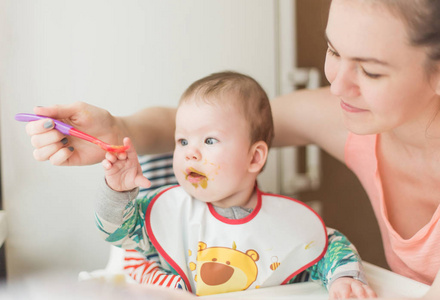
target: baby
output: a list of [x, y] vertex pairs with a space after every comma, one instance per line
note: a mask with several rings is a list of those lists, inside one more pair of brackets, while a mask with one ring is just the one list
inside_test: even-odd
[[374, 297], [374, 292], [367, 286], [359, 257], [355, 249], [345, 237], [335, 230], [326, 228], [321, 218], [310, 208], [297, 200], [260, 191], [256, 183], [257, 176], [264, 167], [273, 135], [273, 124], [269, 100], [265, 92], [256, 81], [248, 76], [233, 72], [223, 72], [210, 75], [193, 83], [182, 95], [176, 115], [175, 146], [173, 161], [173, 169], [179, 185], [164, 187], [149, 193], [143, 199], [136, 199], [139, 187], [147, 187], [151, 184], [143, 175], [137, 156], [129, 138], [124, 138], [124, 145], [129, 146], [127, 152], [119, 155], [107, 153], [104, 162], [106, 184], [99, 199], [96, 214], [97, 225], [107, 241], [122, 248], [137, 250], [144, 258], [159, 257], [152, 268], [137, 275], [143, 278], [143, 282], [186, 289], [198, 295], [206, 295], [268, 287], [313, 279], [319, 280], [329, 289], [330, 297]]

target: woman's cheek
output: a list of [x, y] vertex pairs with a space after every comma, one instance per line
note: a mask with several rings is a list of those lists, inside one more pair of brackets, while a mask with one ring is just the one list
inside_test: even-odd
[[324, 68], [325, 75], [330, 84], [335, 78], [337, 73], [338, 63], [336, 59], [329, 54], [327, 54], [326, 57]]

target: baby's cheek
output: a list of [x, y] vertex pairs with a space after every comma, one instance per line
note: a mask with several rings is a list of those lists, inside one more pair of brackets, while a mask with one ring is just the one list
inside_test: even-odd
[[177, 166], [173, 164], [173, 171], [177, 180], [180, 185], [182, 185], [182, 184], [185, 179], [185, 175], [183, 170]]
[[215, 163], [208, 161], [210, 160], [205, 159], [203, 163], [206, 168], [209, 171], [205, 174], [207, 174], [208, 180], [214, 180], [220, 173], [221, 169], [221, 165], [219, 163]]

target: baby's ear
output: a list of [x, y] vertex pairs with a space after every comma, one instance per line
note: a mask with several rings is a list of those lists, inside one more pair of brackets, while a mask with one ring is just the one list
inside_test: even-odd
[[251, 158], [249, 168], [249, 172], [254, 173], [259, 173], [262, 169], [266, 162], [268, 154], [268, 148], [267, 144], [263, 141], [258, 141], [251, 146], [250, 155], [251, 153]]

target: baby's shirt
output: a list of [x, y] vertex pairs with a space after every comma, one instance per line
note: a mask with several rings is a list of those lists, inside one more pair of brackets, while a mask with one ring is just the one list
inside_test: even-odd
[[[150, 193], [143, 199], [136, 200], [137, 191], [133, 191], [122, 193], [116, 193], [106, 186], [102, 190], [102, 195], [99, 199], [96, 211], [96, 216], [97, 224], [107, 241], [111, 242], [113, 245], [130, 249], [135, 249], [143, 255], [149, 258], [157, 256], [158, 252], [151, 241], [144, 226], [145, 222], [145, 213], [151, 200], [156, 194], [165, 189]], [[342, 277], [351, 277], [366, 282], [362, 269], [359, 256], [351, 243], [340, 233], [332, 229], [328, 229], [328, 249], [323, 257], [304, 272], [290, 279], [287, 283], [299, 282], [310, 276], [314, 280], [319, 280], [328, 288], [335, 279]], [[251, 214], [251, 210], [246, 210], [240, 207], [236, 207], [225, 209], [216, 207], [215, 209], [218, 214], [229, 219], [242, 219]], [[166, 270], [175, 271], [162, 259], [162, 267]], [[270, 268], [275, 267], [283, 262], [274, 261]], [[295, 231], [290, 230], [294, 236]], [[276, 228], [270, 228], [275, 232]]]

